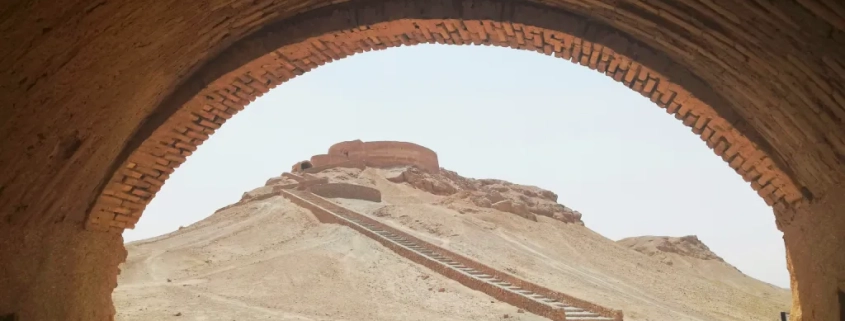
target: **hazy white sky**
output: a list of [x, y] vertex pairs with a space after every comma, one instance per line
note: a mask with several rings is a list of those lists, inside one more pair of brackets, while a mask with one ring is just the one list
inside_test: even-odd
[[719, 255], [749, 275], [783, 287], [789, 287], [782, 236], [775, 226], [773, 214], [760, 197], [695, 135], [679, 121], [643, 97], [606, 76], [563, 60], [535, 53], [492, 47], [422, 45], [367, 53], [328, 64], [284, 84], [254, 102], [228, 122], [202, 146], [171, 177], [146, 210], [136, 229], [124, 232], [126, 241], [156, 236], [203, 219], [221, 207], [236, 202], [245, 191], [261, 186], [268, 178], [278, 176], [296, 162], [326, 151], [331, 144], [351, 139], [411, 141], [431, 148], [439, 154], [440, 165], [470, 178], [496, 178], [550, 189], [559, 195], [559, 202], [582, 212], [586, 226], [614, 240], [639, 235], [696, 235]]

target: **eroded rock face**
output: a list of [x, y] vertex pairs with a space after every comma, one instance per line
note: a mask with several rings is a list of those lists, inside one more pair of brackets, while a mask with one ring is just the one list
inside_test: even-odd
[[511, 200], [503, 200], [496, 203], [492, 204], [492, 208], [505, 212], [512, 213], [522, 217], [534, 221], [538, 221], [535, 215], [529, 211], [528, 207], [524, 203], [509, 201]]
[[414, 167], [409, 167], [394, 177], [387, 177], [393, 183], [405, 183], [418, 189], [437, 195], [450, 196], [441, 202], [446, 203], [452, 203], [460, 201], [467, 201], [478, 207], [485, 208], [493, 208], [501, 211], [515, 214], [528, 219], [536, 221], [536, 215], [546, 216], [563, 222], [584, 225], [580, 213], [565, 206], [557, 203], [558, 195], [550, 191], [536, 187], [516, 184], [496, 179], [474, 179], [462, 177], [453, 171], [441, 169], [436, 173], [427, 172]]
[[458, 192], [458, 188], [450, 183], [448, 180], [441, 179], [435, 175], [432, 175], [414, 167], [411, 167], [399, 175], [388, 179], [389, 180], [396, 183], [407, 183], [415, 188], [429, 192], [436, 195], [451, 195]]
[[672, 256], [667, 254], [673, 254], [684, 258], [688, 258], [706, 261], [712, 261], [721, 262], [727, 264], [722, 258], [713, 252], [695, 235], [690, 235], [681, 237], [655, 236], [644, 236], [627, 238], [617, 241], [617, 243], [626, 247], [630, 248], [646, 255], [658, 258], [665, 264], [670, 265], [674, 265], [674, 261]]

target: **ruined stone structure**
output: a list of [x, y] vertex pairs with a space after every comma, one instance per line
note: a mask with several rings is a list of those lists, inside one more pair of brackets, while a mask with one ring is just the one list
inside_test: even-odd
[[348, 164], [360, 163], [364, 166], [373, 167], [414, 166], [430, 172], [436, 172], [440, 169], [436, 152], [414, 143], [389, 141], [375, 142], [363, 142], [359, 140], [336, 143], [329, 148], [328, 154], [314, 155], [307, 161], [303, 161], [293, 165], [292, 170], [296, 172], [311, 169], [315, 171], [322, 170], [336, 166], [348, 166]]
[[374, 202], [381, 202], [381, 193], [379, 190], [370, 187], [353, 184], [341, 183], [325, 183], [327, 184], [316, 185], [309, 188], [309, 191], [314, 194], [326, 198], [340, 198], [364, 200]]
[[360, 52], [424, 43], [492, 45], [535, 51], [593, 69], [638, 92], [684, 124], [745, 180], [773, 210], [773, 217], [784, 234], [795, 302], [792, 319], [832, 321], [841, 316], [845, 271], [845, 93], [845, 5], [835, 0], [768, 1], [636, 0], [321, 0], [191, 1], [160, 3], [71, 0], [67, 1], [4, 2], [0, 68], [0, 208], [0, 316], [15, 314], [24, 320], [107, 320], [114, 314], [109, 295], [116, 283], [117, 265], [126, 256], [119, 233], [133, 226], [172, 172], [230, 117], [273, 87], [324, 64]]

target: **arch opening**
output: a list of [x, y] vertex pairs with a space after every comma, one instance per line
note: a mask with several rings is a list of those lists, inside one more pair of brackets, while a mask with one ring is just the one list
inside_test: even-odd
[[444, 7], [435, 12], [425, 10], [429, 5], [398, 1], [360, 4], [343, 4], [310, 12], [269, 26], [240, 41], [208, 63], [167, 99], [129, 142], [115, 163], [113, 173], [89, 211], [86, 228], [117, 233], [134, 226], [146, 206], [170, 175], [193, 151], [230, 118], [252, 101], [276, 86], [329, 62], [363, 52], [424, 43], [459, 45], [492, 45], [532, 51], [561, 58], [597, 71], [610, 77], [646, 97], [682, 122], [757, 191], [767, 204], [774, 207], [779, 228], [791, 221], [790, 210], [805, 199], [799, 189], [768, 152], [769, 148], [742, 120], [732, 113], [728, 103], [700, 80], [670, 58], [610, 28], [563, 11], [554, 11], [530, 5], [487, 0], [468, 7]]

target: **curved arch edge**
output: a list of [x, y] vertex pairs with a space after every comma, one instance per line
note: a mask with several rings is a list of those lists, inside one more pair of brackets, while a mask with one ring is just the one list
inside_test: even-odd
[[[213, 133], [248, 104], [274, 87], [326, 63], [362, 52], [427, 43], [466, 45], [491, 45], [532, 51], [561, 58], [600, 72], [645, 96], [686, 125], [752, 186], [767, 204], [774, 207], [779, 228], [791, 221], [789, 209], [802, 205], [805, 200], [794, 182], [758, 144], [738, 130], [733, 115], [725, 116], [724, 108], [714, 109], [711, 101], [705, 102], [684, 88], [692, 86], [700, 92], [710, 90], [692, 76], [688, 79], [673, 70], [671, 78], [663, 73], [674, 68], [685, 74], [684, 69], [658, 53], [642, 51], [646, 47], [626, 38], [612, 29], [564, 12], [544, 10], [530, 5], [491, 0], [472, 2], [473, 6], [448, 6], [419, 8], [411, 1], [337, 5], [316, 10], [269, 26], [240, 41], [203, 67], [162, 103], [127, 145], [117, 162], [118, 166], [89, 210], [86, 229], [121, 233], [126, 228], [133, 228], [146, 206], [173, 172]], [[713, 93], [706, 92], [716, 103], [725, 103]], [[529, 25], [513, 21], [537, 22]]]

